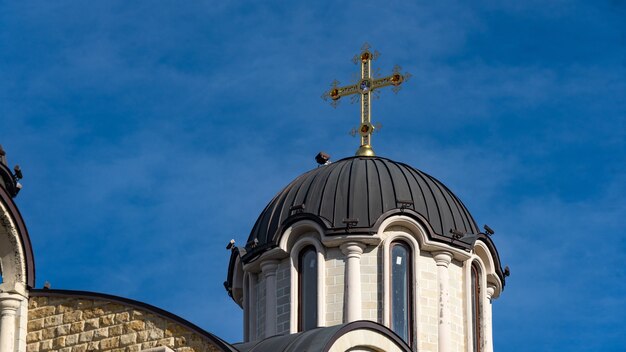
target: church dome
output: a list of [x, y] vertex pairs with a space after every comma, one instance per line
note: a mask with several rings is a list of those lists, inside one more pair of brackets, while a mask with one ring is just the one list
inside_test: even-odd
[[[451, 228], [463, 233], [479, 233], [476, 223], [462, 202], [444, 185], [433, 177], [406, 164], [379, 157], [361, 157], [357, 156], [340, 160], [314, 169], [299, 176], [275, 196], [261, 213], [252, 230], [246, 245], [246, 254], [243, 259], [248, 261], [265, 251], [276, 246], [284, 229], [295, 222], [304, 219], [314, 220], [323, 227], [327, 235], [345, 234], [348, 227], [351, 234], [372, 234], [376, 232], [380, 223], [389, 216], [401, 213], [413, 217], [423, 224], [433, 239], [449, 243], [454, 242], [450, 233]], [[456, 241], [459, 247], [468, 247], [465, 243]]]

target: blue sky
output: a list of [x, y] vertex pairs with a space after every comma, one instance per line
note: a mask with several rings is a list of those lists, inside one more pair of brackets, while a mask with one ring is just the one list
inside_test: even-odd
[[222, 289], [229, 254], [223, 247], [232, 237], [244, 242], [257, 216], [273, 195], [296, 176], [316, 166], [312, 157], [322, 149], [337, 159], [354, 154], [359, 141], [347, 134], [358, 122], [358, 106], [345, 101], [335, 110], [319, 98], [333, 79], [350, 84], [358, 70], [350, 60], [366, 40], [383, 55], [374, 64], [386, 75], [396, 63], [414, 75], [398, 95], [386, 90], [373, 105], [373, 119], [384, 127], [372, 140], [377, 154], [409, 164], [439, 178], [463, 200], [479, 224], [487, 223], [497, 231], [494, 240], [512, 274], [501, 298], [494, 302], [495, 348], [501, 351], [622, 351], [626, 342], [626, 232], [626, 2], [602, 1], [451, 2], [345, 1], [338, 2], [166, 1], [25, 1], [0, 3], [0, 139], [12, 164], [19, 163], [24, 171], [24, 188], [16, 200], [29, 226], [37, 263], [37, 286], [49, 280], [54, 288], [91, 290], [133, 298], [167, 309], [232, 342], [241, 339], [241, 312]]

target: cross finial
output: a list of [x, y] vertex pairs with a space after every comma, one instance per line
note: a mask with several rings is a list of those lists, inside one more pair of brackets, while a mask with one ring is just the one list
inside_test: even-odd
[[367, 42], [361, 47], [361, 53], [353, 57], [353, 63], [361, 65], [361, 78], [356, 84], [340, 87], [337, 79], [332, 82], [330, 90], [326, 91], [322, 97], [326, 100], [331, 99], [330, 103], [333, 107], [337, 106], [341, 97], [346, 96], [353, 95], [356, 99], [361, 101], [361, 123], [358, 129], [361, 139], [361, 144], [356, 153], [357, 156], [375, 156], [374, 152], [371, 146], [371, 135], [377, 129], [371, 122], [371, 98], [375, 90], [387, 86], [393, 86], [393, 90], [396, 94], [400, 89], [400, 85], [405, 81], [409, 79], [411, 75], [407, 73], [402, 74], [399, 66], [395, 66], [391, 75], [382, 78], [372, 77], [371, 66], [371, 61], [376, 60], [380, 55], [377, 51], [373, 51]]

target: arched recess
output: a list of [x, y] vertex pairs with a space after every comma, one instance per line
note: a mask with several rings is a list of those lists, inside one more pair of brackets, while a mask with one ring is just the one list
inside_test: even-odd
[[3, 188], [0, 186], [0, 259], [2, 270], [2, 282], [0, 285], [0, 291], [7, 292], [14, 292], [22, 294], [26, 294], [26, 288], [33, 288], [35, 284], [35, 271], [32, 248], [26, 227], [19, 211], [12, 200]]
[[325, 306], [326, 302], [325, 297], [325, 269], [326, 251], [320, 240], [320, 234], [316, 232], [310, 232], [303, 234], [299, 234], [297, 238], [291, 237], [293, 241], [287, 250], [290, 255], [290, 283], [290, 333], [294, 333], [298, 332], [299, 313], [299, 274], [298, 270], [300, 257], [300, 252], [304, 249], [311, 246], [314, 247], [317, 254], [317, 327], [325, 326]]
[[391, 283], [393, 259], [391, 253], [392, 248], [394, 244], [399, 243], [404, 244], [410, 251], [410, 287], [411, 291], [410, 300], [411, 298], [410, 307], [412, 322], [410, 325], [410, 341], [406, 342], [412, 346], [416, 346], [416, 337], [419, 336], [419, 327], [416, 319], [419, 315], [419, 311], [417, 285], [417, 272], [418, 274], [417, 259], [420, 254], [420, 245], [417, 238], [422, 239], [426, 236], [419, 227], [411, 227], [403, 226], [403, 222], [395, 221], [385, 227], [382, 256], [383, 276], [383, 325], [391, 329], [392, 327], [391, 317], [392, 301], [392, 290]]
[[498, 273], [499, 267], [499, 263], [496, 262], [492, 253], [490, 249], [482, 240], [477, 240], [474, 245], [474, 255], [479, 258], [484, 268], [484, 274], [486, 281], [486, 285], [492, 286], [494, 289], [494, 294], [490, 297], [494, 299], [499, 296], [503, 288], [503, 283]]
[[[474, 245], [473, 252], [471, 258], [465, 262], [465, 269], [467, 300], [471, 302], [471, 285], [472, 265], [477, 265], [481, 271], [480, 286], [481, 319], [480, 324], [482, 336], [481, 337], [482, 351], [488, 352], [493, 351], [492, 314], [492, 300], [498, 297], [502, 291], [504, 286], [504, 281], [499, 259], [498, 254], [489, 238], [479, 238]], [[473, 333], [471, 314], [471, 305], [468, 303], [466, 312], [468, 319], [467, 332], [467, 343], [469, 347], [473, 345]], [[468, 350], [473, 352], [473, 348]]]
[[[466, 341], [469, 352], [480, 352], [491, 351], [487, 346], [491, 346], [490, 319], [487, 318], [490, 313], [490, 303], [487, 297], [487, 274], [489, 271], [488, 262], [487, 265], [481, 256], [473, 254], [471, 258], [465, 262], [464, 268], [465, 286], [465, 299], [467, 303], [465, 309], [466, 313], [466, 332], [467, 330]], [[480, 330], [479, 339], [480, 349], [476, 351], [473, 346], [475, 345], [474, 338], [477, 332], [475, 326], [478, 324]], [[473, 302], [475, 292], [475, 288], [479, 294], [477, 298], [478, 307], [476, 307], [478, 316], [478, 321], [476, 323]], [[473, 286], [472, 281], [474, 277], [474, 273], [478, 275], [478, 287]]]

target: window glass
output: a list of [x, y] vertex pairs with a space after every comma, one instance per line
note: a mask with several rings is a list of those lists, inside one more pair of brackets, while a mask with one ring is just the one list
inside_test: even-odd
[[400, 242], [392, 243], [391, 250], [391, 329], [409, 344], [410, 343], [411, 331], [411, 303], [412, 299], [411, 294], [411, 264], [410, 251], [407, 245]]
[[305, 331], [317, 327], [317, 297], [318, 293], [317, 270], [317, 253], [314, 247], [308, 246], [300, 253], [299, 264], [299, 331]]

